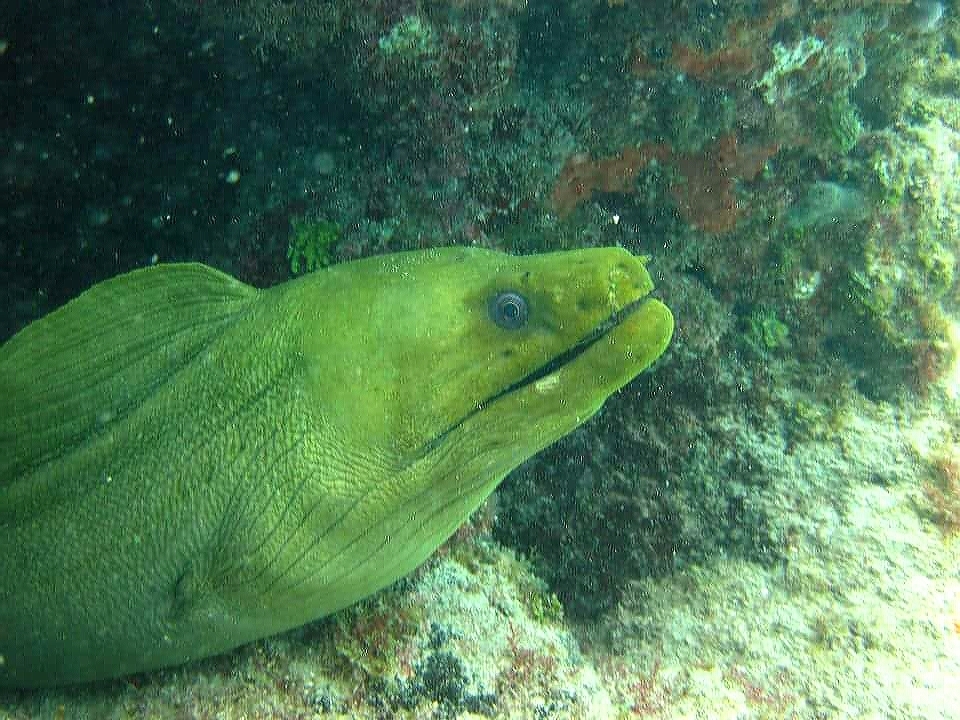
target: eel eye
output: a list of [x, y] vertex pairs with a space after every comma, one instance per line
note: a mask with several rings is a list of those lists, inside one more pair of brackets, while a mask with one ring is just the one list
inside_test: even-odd
[[529, 314], [528, 302], [524, 296], [514, 291], [503, 291], [492, 297], [489, 304], [489, 315], [498, 327], [509, 330], [516, 330], [526, 325]]

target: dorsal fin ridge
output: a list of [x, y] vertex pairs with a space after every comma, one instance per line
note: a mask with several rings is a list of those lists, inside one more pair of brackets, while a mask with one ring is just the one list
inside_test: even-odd
[[249, 308], [259, 291], [226, 274], [197, 262], [144, 268], [101, 282], [44, 318], [31, 324], [0, 347], [0, 488], [29, 469], [70, 451], [94, 432], [103, 428], [138, 404], [221, 333]]

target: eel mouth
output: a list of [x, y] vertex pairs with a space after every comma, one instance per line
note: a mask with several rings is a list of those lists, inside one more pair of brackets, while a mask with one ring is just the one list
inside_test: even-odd
[[606, 319], [579, 341], [547, 362], [485, 400], [479, 403], [477, 408], [461, 420], [461, 422], [490, 404], [505, 396], [518, 391], [537, 382], [576, 360], [580, 356], [645, 304], [653, 300], [652, 296], [645, 296], [629, 303]]
[[482, 412], [490, 405], [539, 381], [573, 362], [649, 302], [657, 302], [654, 297], [647, 295], [634, 300], [615, 312], [572, 346], [491, 396], [479, 402], [472, 410], [422, 445], [414, 457], [422, 458], [444, 442], [449, 435], [475, 416]]

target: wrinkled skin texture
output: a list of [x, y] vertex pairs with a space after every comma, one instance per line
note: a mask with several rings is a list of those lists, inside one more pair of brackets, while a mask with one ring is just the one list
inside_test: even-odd
[[[414, 569], [467, 518], [512, 468], [591, 417], [608, 397], [656, 359], [668, 344], [674, 324], [668, 308], [647, 296], [653, 286], [640, 260], [617, 248], [597, 249], [520, 258], [478, 249], [451, 248], [378, 257], [330, 268], [261, 292], [202, 265], [171, 265], [141, 270], [107, 281], [21, 332], [0, 349], [0, 687], [32, 687], [96, 680], [202, 658], [298, 625], [345, 607]], [[502, 328], [490, 316], [491, 299], [511, 290], [527, 300], [529, 315], [522, 327]], [[628, 305], [630, 309], [580, 353], [563, 355]]]

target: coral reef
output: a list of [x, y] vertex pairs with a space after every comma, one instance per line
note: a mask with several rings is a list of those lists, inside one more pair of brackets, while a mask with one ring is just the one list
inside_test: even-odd
[[960, 444], [954, 441], [945, 443], [936, 449], [930, 458], [932, 473], [922, 486], [926, 502], [922, 508], [946, 534], [955, 534], [960, 532]]
[[[630, 578], [661, 574], [720, 550], [775, 564], [787, 543], [765, 501], [784, 454], [797, 442], [842, 432], [844, 408], [859, 392], [874, 400], [909, 403], [934, 391], [957, 356], [946, 319], [956, 310], [958, 288], [953, 272], [957, 233], [957, 122], [935, 99], [940, 93], [921, 73], [899, 76], [901, 93], [936, 108], [924, 122], [878, 127], [876, 108], [864, 102], [861, 89], [889, 71], [887, 59], [896, 51], [901, 67], [918, 65], [904, 58], [929, 48], [930, 34], [916, 33], [863, 45], [862, 30], [901, 22], [896, 7], [869, 4], [830, 15], [785, 4], [771, 9], [758, 24], [718, 15], [712, 41], [664, 30], [669, 53], [647, 33], [626, 38], [616, 31], [596, 35], [627, 47], [624, 74], [603, 91], [621, 99], [590, 115], [583, 138], [621, 138], [624, 128], [634, 128], [630, 152], [590, 160], [581, 144], [563, 167], [551, 197], [553, 210], [581, 226], [609, 225], [611, 215], [632, 232], [604, 234], [654, 254], [664, 276], [660, 283], [681, 320], [670, 358], [632, 395], [607, 409], [595, 432], [583, 431], [531, 462], [506, 483], [500, 499], [506, 515], [498, 536], [526, 548], [571, 610], [591, 615], [611, 605]], [[758, 181], [738, 191], [750, 199], [751, 213], [743, 213], [725, 192], [737, 174], [710, 160], [709, 147], [722, 159], [724, 145], [695, 140], [699, 117], [672, 139], [657, 102], [718, 93], [736, 97], [738, 135], [764, 139], [755, 148], [781, 147]], [[654, 27], [667, 20], [648, 8], [610, 11], [611, 24]], [[687, 159], [686, 168], [714, 180], [690, 185], [690, 207], [679, 193], [685, 168], [669, 168], [677, 156]], [[751, 429], [775, 427], [785, 442], [779, 452], [749, 450], [777, 438]], [[656, 219], [671, 199], [690, 229]], [[774, 38], [784, 47], [806, 48], [805, 62], [793, 62], [770, 41]], [[723, 238], [705, 239], [690, 230], [723, 230]], [[690, 77], [681, 86], [673, 74], [679, 65]], [[891, 100], [885, 112], [902, 113], [902, 103]], [[703, 210], [703, 221], [689, 215], [696, 205]]]
[[302, 219], [293, 221], [292, 234], [289, 241], [287, 256], [290, 262], [290, 270], [293, 275], [309, 272], [331, 264], [335, 246], [341, 236], [341, 230], [338, 224], [332, 221], [324, 219], [313, 221]]
[[753, 180], [761, 171], [767, 159], [777, 151], [776, 145], [764, 147], [742, 147], [734, 134], [728, 134], [718, 139], [716, 143], [698, 153], [674, 154], [669, 148], [661, 145], [648, 145], [638, 148], [626, 147], [614, 157], [593, 160], [582, 154], [573, 154], [565, 163], [551, 194], [552, 206], [561, 217], [568, 216], [580, 202], [589, 200], [594, 191], [610, 193], [629, 193], [635, 190], [635, 179], [642, 169], [653, 160], [672, 163], [679, 177], [670, 186], [681, 216], [693, 226], [707, 232], [722, 233], [733, 229], [743, 209], [734, 192], [735, 180]]

